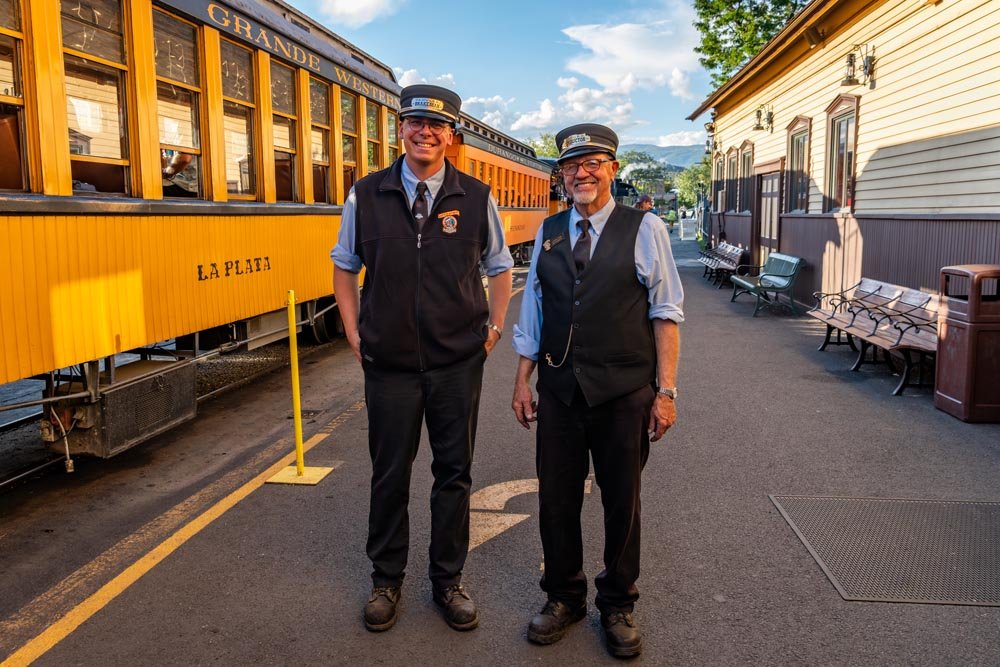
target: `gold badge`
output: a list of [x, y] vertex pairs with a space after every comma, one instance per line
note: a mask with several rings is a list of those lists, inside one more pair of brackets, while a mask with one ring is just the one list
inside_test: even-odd
[[410, 107], [415, 107], [424, 108], [437, 111], [442, 111], [445, 107], [444, 102], [440, 100], [431, 98], [413, 98], [410, 102]]
[[565, 237], [564, 234], [560, 234], [555, 237], [545, 240], [542, 245], [545, 252], [549, 252], [556, 245], [563, 241]]
[[591, 142], [591, 136], [584, 133], [571, 135], [564, 140], [562, 146], [563, 151], [567, 150], [569, 147], [580, 144], [586, 144]]

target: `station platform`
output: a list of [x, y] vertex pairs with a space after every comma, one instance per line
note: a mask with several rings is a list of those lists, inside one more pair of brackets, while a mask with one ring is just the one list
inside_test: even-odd
[[[204, 405], [197, 420], [108, 461], [80, 461], [74, 475], [51, 473], [0, 496], [0, 665], [516, 665], [615, 664], [604, 650], [596, 609], [554, 646], [538, 647], [525, 641], [525, 625], [545, 601], [538, 584], [542, 559], [534, 484], [534, 436], [517, 425], [509, 408], [516, 360], [507, 334], [487, 363], [473, 477], [473, 544], [463, 581], [480, 607], [481, 626], [466, 634], [449, 630], [433, 602], [426, 574], [429, 529], [430, 457], [425, 441], [415, 462], [411, 496], [411, 549], [400, 620], [388, 633], [369, 634], [360, 619], [371, 586], [365, 549], [370, 471], [361, 372], [345, 343], [301, 364], [307, 464], [336, 468], [316, 487], [263, 484], [274, 471], [290, 463], [292, 425], [288, 373], [279, 373]], [[969, 425], [935, 409], [929, 389], [891, 396], [896, 380], [884, 366], [849, 372], [853, 354], [844, 347], [817, 352], [824, 330], [809, 318], [766, 313], [751, 319], [752, 301], [729, 302], [730, 294], [703, 281], [695, 242], [672, 238], [686, 293], [679, 380], [678, 423], [653, 449], [643, 477], [643, 566], [636, 615], [645, 636], [644, 653], [633, 665], [996, 665], [1000, 607], [981, 604], [936, 604], [845, 600], [771, 497], [974, 502], [988, 508], [1000, 500], [1000, 425]], [[599, 489], [593, 484], [584, 506], [585, 569], [591, 580], [601, 569], [602, 537]], [[943, 561], [926, 576], [945, 580], [959, 576]], [[508, 333], [517, 319], [518, 295], [506, 319]]]

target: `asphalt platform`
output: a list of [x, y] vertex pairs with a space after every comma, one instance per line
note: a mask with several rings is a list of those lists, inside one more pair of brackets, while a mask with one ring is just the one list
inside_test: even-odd
[[[416, 458], [411, 496], [411, 553], [400, 622], [386, 634], [366, 633], [360, 615], [369, 587], [365, 544], [369, 466], [360, 372], [344, 344], [303, 365], [303, 405], [308, 411], [306, 464], [336, 467], [317, 487], [263, 485], [253, 482], [288, 450], [288, 377], [283, 372], [204, 406], [198, 420], [106, 463], [81, 463], [75, 479], [53, 474], [0, 496], [0, 656], [37, 658], [38, 665], [517, 665], [614, 664], [603, 649], [596, 610], [552, 647], [531, 646], [524, 638], [525, 623], [544, 601], [537, 585], [542, 556], [537, 531], [533, 437], [516, 424], [509, 408], [516, 357], [506, 335], [487, 365], [474, 473], [480, 542], [469, 555], [464, 581], [481, 608], [482, 624], [475, 632], [457, 633], [446, 627], [431, 599], [426, 573], [430, 468], [426, 442]], [[843, 347], [817, 352], [824, 330], [810, 318], [765, 312], [753, 319], [751, 298], [729, 302], [730, 289], [719, 290], [702, 279], [694, 241], [674, 242], [687, 297], [679, 376], [678, 423], [653, 450], [643, 478], [643, 561], [637, 617], [645, 633], [645, 652], [632, 665], [998, 665], [999, 607], [844, 601], [769, 498], [770, 494], [1000, 502], [1000, 425], [968, 425], [934, 408], [928, 388], [891, 396], [897, 379], [883, 365], [850, 372], [854, 354]], [[591, 579], [600, 569], [602, 539], [599, 492], [595, 484], [584, 506], [585, 566]], [[511, 330], [521, 298], [515, 296], [505, 329]]]

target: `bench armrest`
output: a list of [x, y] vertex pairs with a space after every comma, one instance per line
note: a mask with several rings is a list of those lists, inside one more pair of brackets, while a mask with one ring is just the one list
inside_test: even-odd
[[762, 269], [764, 265], [754, 265], [742, 264], [737, 266], [736, 271], [736, 275], [748, 275], [740, 272], [742, 269], [751, 270], [758, 270]]

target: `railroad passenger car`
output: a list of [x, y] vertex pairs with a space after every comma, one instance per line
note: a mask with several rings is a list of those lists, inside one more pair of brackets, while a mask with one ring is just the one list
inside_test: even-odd
[[[392, 70], [280, 0], [157, 0], [0, 0], [0, 385], [31, 377], [47, 379], [43, 436], [75, 451], [108, 457], [195, 415], [194, 364], [206, 351], [258, 345], [285, 337], [286, 290], [295, 289], [305, 329], [323, 341], [337, 325], [328, 252], [337, 238], [342, 203], [356, 179], [387, 166], [400, 155], [397, 85]], [[548, 170], [527, 147], [464, 115], [457, 142], [448, 155], [457, 166], [491, 183], [515, 245], [531, 239], [546, 211]], [[116, 367], [116, 354], [141, 350], [142, 361]], [[171, 357], [151, 353], [154, 345], [167, 341]]]

